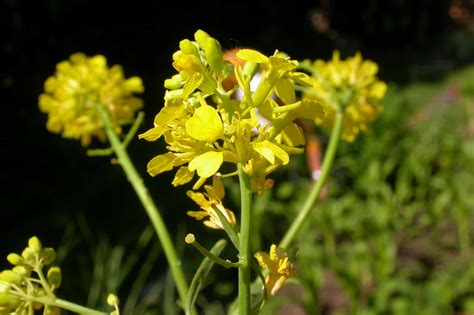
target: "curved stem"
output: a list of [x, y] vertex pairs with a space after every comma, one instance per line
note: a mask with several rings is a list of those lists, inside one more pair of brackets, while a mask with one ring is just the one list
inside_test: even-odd
[[332, 166], [337, 149], [341, 134], [343, 125], [344, 116], [342, 112], [338, 111], [336, 114], [335, 122], [331, 134], [330, 142], [324, 158], [320, 176], [311, 189], [307, 199], [302, 209], [284, 236], [279, 245], [280, 247], [287, 248], [295, 238], [302, 228], [311, 213], [311, 211], [316, 203], [327, 179]]
[[143, 179], [139, 175], [130, 158], [114, 129], [107, 110], [102, 104], [94, 103], [94, 105], [103, 122], [105, 131], [112, 147], [129, 181], [133, 187], [142, 204], [145, 209], [161, 243], [171, 271], [176, 284], [179, 295], [182, 301], [186, 301], [188, 287], [182, 270], [180, 266], [180, 261], [177, 256], [176, 251], [170, 237], [169, 233], [159, 212], [153, 200], [149, 194], [148, 190], [143, 183]]
[[241, 208], [240, 237], [239, 256], [240, 260], [244, 265], [239, 268], [238, 282], [239, 286], [239, 295], [238, 299], [239, 303], [239, 315], [249, 315], [251, 307], [250, 306], [250, 289], [251, 281], [250, 276], [251, 254], [250, 242], [251, 224], [251, 210], [252, 194], [248, 175], [244, 172], [241, 163], [238, 166], [241, 195]]
[[29, 298], [30, 301], [37, 302], [46, 305], [55, 306], [67, 310], [80, 314], [95, 315], [106, 315], [110, 313], [108, 313], [99, 311], [92, 309], [64, 300], [56, 298], [52, 298], [48, 296], [44, 296], [42, 297], [37, 297]]

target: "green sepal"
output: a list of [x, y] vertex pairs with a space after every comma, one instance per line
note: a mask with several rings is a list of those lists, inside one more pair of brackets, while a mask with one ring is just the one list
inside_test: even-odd
[[59, 267], [51, 267], [48, 271], [47, 276], [48, 282], [50, 286], [54, 288], [58, 288], [61, 284], [62, 280], [62, 275], [61, 271]]
[[[195, 303], [200, 291], [201, 290], [208, 275], [215, 263], [210, 259], [206, 257], [203, 260], [201, 264], [197, 270], [194, 276], [189, 289], [187, 298], [186, 303], [186, 315], [191, 315], [194, 308]], [[217, 256], [221, 254], [225, 247], [228, 241], [222, 239], [217, 241], [210, 251], [212, 253]]]

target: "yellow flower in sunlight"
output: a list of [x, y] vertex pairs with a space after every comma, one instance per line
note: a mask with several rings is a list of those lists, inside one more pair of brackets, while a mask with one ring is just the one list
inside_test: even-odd
[[[250, 176], [252, 189], [260, 193], [272, 186], [273, 182], [265, 177], [282, 165], [288, 165], [291, 155], [301, 153], [305, 141], [303, 131], [294, 121], [298, 118], [314, 119], [324, 114], [321, 106], [317, 101], [309, 100], [300, 101], [296, 100], [295, 82], [307, 87], [312, 85], [312, 78], [305, 73], [297, 71], [298, 62], [277, 51], [273, 55], [268, 57], [255, 50], [245, 49], [237, 51], [237, 56], [247, 62], [247, 66], [233, 65], [224, 60], [219, 42], [199, 29], [195, 34], [195, 42], [185, 39], [180, 42], [180, 50], [173, 54], [173, 67], [180, 72], [165, 81], [166, 92], [164, 108], [155, 116], [154, 127], [138, 136], [149, 141], [155, 141], [163, 137], [166, 143], [167, 152], [154, 157], [148, 164], [148, 173], [153, 176], [179, 167], [173, 182], [175, 186], [189, 183], [196, 174], [200, 177], [193, 185], [194, 191], [203, 185], [207, 179], [216, 174], [225, 163], [242, 165], [244, 172]], [[258, 69], [261, 74], [261, 79], [253, 92], [250, 85]], [[223, 88], [223, 81], [230, 76], [236, 77], [234, 87]], [[244, 98], [235, 98], [238, 88], [244, 92]], [[277, 95], [278, 101], [273, 99], [273, 95]], [[268, 123], [262, 123], [262, 116]]]
[[293, 265], [284, 249], [276, 246], [277, 245], [273, 244], [270, 249], [269, 254], [262, 252], [258, 252], [254, 255], [258, 262], [261, 268], [268, 269], [269, 272], [265, 279], [266, 287], [267, 298], [273, 297], [284, 284], [287, 278], [292, 277], [294, 273], [294, 269]]
[[98, 102], [107, 107], [112, 122], [120, 133], [120, 125], [127, 123], [134, 117], [136, 111], [143, 106], [142, 100], [132, 95], [136, 93], [142, 93], [144, 89], [140, 77], [133, 77], [125, 79], [122, 68], [118, 65], [108, 68], [105, 56], [99, 55], [90, 58], [81, 53], [77, 53], [70, 56], [69, 60], [57, 64], [55, 74], [47, 79], [44, 85], [45, 93], [39, 96], [39, 107], [41, 111], [48, 114], [47, 129], [54, 133], [61, 133], [65, 138], [80, 139], [82, 144], [86, 147], [94, 136], [105, 140], [105, 135], [102, 129], [102, 123], [93, 106], [93, 102]]
[[224, 198], [225, 194], [224, 188], [218, 176], [214, 176], [212, 186], [206, 185], [204, 187], [207, 193], [201, 193], [188, 190], [187, 195], [201, 207], [202, 211], [188, 211], [187, 214], [192, 217], [196, 218], [198, 221], [208, 217], [209, 218], [202, 223], [208, 227], [214, 229], [224, 229], [223, 225], [216, 211], [216, 209], [221, 212], [231, 225], [235, 225], [236, 221], [234, 213], [230, 210], [224, 207], [221, 200]]
[[320, 60], [316, 60], [313, 64], [314, 69], [321, 77], [314, 77], [314, 93], [306, 93], [305, 98], [316, 99], [320, 102], [324, 109], [325, 116], [316, 117], [315, 122], [325, 128], [331, 128], [334, 123], [336, 112], [341, 105], [344, 112], [344, 124], [342, 132], [342, 139], [349, 142], [353, 142], [356, 138], [360, 131], [368, 131], [368, 125], [372, 122], [383, 112], [383, 108], [379, 103], [386, 93], [387, 85], [376, 77], [378, 70], [377, 64], [369, 60], [363, 60], [360, 53], [345, 60], [340, 60], [340, 56], [338, 51], [334, 52], [332, 60], [327, 62]]

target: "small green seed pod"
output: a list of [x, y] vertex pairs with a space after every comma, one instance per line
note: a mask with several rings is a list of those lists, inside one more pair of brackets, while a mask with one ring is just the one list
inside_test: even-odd
[[23, 263], [24, 261], [24, 259], [19, 255], [15, 253], [11, 253], [7, 256], [7, 260], [13, 265], [19, 265]]
[[23, 280], [23, 276], [11, 270], [4, 270], [0, 275], [0, 280], [2, 280], [6, 282], [11, 284], [15, 284], [20, 285]]
[[249, 61], [245, 62], [245, 63], [242, 71], [245, 77], [253, 77], [259, 70], [259, 64], [254, 62]]
[[206, 33], [206, 32], [202, 30], [199, 30], [195, 32], [194, 36], [195, 40], [198, 44], [200, 48], [204, 49], [206, 45], [207, 39], [210, 38], [210, 35]]
[[215, 73], [220, 74], [221, 74], [222, 71], [224, 67], [224, 63], [222, 49], [220, 44], [216, 39], [212, 38], [208, 38], [205, 45], [204, 50], [206, 58], [210, 67]]
[[30, 238], [28, 242], [29, 248], [31, 248], [32, 249], [34, 253], [38, 253], [41, 251], [42, 247], [42, 245], [38, 237], [34, 236]]
[[62, 275], [61, 271], [59, 267], [51, 267], [48, 271], [47, 276], [48, 282], [50, 286], [54, 288], [58, 288], [61, 284], [62, 280]]
[[191, 54], [196, 56], [199, 57], [199, 52], [195, 45], [189, 40], [187, 39], [183, 39], [185, 40], [181, 40], [179, 44], [180, 50], [185, 54]]

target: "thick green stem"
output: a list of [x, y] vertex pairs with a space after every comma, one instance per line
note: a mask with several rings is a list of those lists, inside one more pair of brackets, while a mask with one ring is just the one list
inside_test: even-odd
[[110, 313], [108, 313], [99, 311], [92, 309], [64, 300], [56, 298], [52, 298], [48, 296], [44, 296], [42, 297], [36, 297], [28, 299], [32, 301], [47, 305], [54, 306], [67, 310], [80, 314], [95, 315], [106, 315]]
[[182, 270], [180, 266], [180, 261], [177, 256], [176, 251], [165, 224], [155, 204], [143, 182], [143, 180], [139, 175], [129, 157], [129, 156], [114, 129], [107, 110], [102, 104], [95, 103], [94, 105], [101, 118], [107, 135], [111, 145], [120, 163], [136, 193], [145, 209], [161, 243], [166, 257], [176, 284], [179, 295], [182, 301], [186, 301], [188, 287]]
[[240, 234], [239, 259], [243, 264], [243, 266], [239, 268], [238, 282], [239, 286], [239, 295], [238, 299], [239, 303], [239, 315], [249, 315], [251, 307], [250, 306], [250, 289], [251, 281], [250, 277], [251, 255], [250, 241], [251, 225], [251, 209], [252, 195], [249, 177], [243, 170], [242, 165], [238, 165], [241, 196], [241, 211]]
[[279, 246], [280, 246], [286, 249], [301, 231], [303, 226], [311, 213], [311, 211], [314, 207], [325, 184], [333, 164], [334, 159], [340, 139], [344, 117], [343, 113], [340, 110], [336, 115], [335, 123], [333, 127], [329, 144], [324, 158], [320, 176], [314, 184], [302, 209], [284, 236]]

